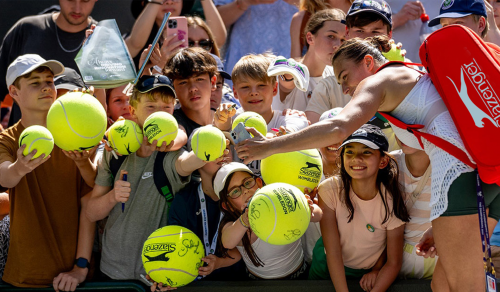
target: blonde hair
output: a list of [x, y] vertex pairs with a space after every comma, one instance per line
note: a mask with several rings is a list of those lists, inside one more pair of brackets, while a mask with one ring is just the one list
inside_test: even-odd
[[274, 84], [276, 81], [276, 76], [267, 76], [267, 70], [271, 64], [272, 60], [277, 57], [270, 53], [265, 53], [263, 54], [250, 54], [242, 57], [235, 65], [232, 71], [232, 80], [233, 84], [235, 84], [246, 79], [249, 79], [261, 81], [267, 84]]
[[[481, 38], [485, 38], [489, 29], [489, 24], [487, 18], [485, 17], [485, 27], [481, 34]], [[474, 22], [477, 23], [480, 21], [481, 17], [483, 17], [485, 16], [480, 15], [472, 14]]]
[[299, 7], [299, 11], [307, 11], [313, 14], [318, 11], [326, 9], [331, 8], [329, 4], [322, 0], [300, 0]]
[[202, 28], [207, 34], [209, 38], [212, 42], [212, 48], [210, 52], [211, 53], [219, 57], [220, 59], [220, 52], [216, 42], [213, 34], [210, 28], [204, 20], [197, 16], [190, 16], [186, 17], [188, 27], [193, 27], [198, 26]]
[[142, 102], [146, 99], [149, 101], [155, 101], [160, 98], [163, 102], [176, 104], [176, 99], [172, 92], [170, 88], [162, 86], [163, 87], [158, 87], [154, 89], [144, 93], [141, 92], [135, 88], [133, 90], [132, 95], [130, 98], [129, 103], [133, 108], [137, 108], [138, 102]]

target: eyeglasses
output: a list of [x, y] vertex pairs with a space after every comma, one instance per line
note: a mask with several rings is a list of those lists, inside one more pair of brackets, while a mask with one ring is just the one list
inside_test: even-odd
[[242, 185], [234, 187], [228, 192], [228, 196], [232, 198], [232, 199], [236, 199], [242, 195], [243, 191], [242, 187], [244, 187], [246, 189], [250, 189], [256, 185], [256, 181], [255, 177], [249, 177], [244, 179]]
[[207, 51], [211, 51], [213, 47], [213, 41], [209, 39], [204, 39], [196, 41], [192, 40], [193, 39], [188, 39], [188, 46], [191, 47], [199, 46], [200, 47]]
[[140, 88], [141, 87], [148, 87], [152, 85], [157, 83], [164, 84], [171, 86], [172, 86], [171, 80], [167, 77], [162, 75], [155, 75], [153, 76], [149, 76], [144, 79], [146, 80], [144, 80], [138, 84]]
[[279, 75], [282, 80], [288, 82], [290, 82], [294, 80], [294, 78], [293, 77], [289, 79], [288, 79], [283, 75]]

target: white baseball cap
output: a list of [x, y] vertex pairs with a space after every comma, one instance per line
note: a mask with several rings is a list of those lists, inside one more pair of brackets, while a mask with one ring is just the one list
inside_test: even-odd
[[327, 111], [326, 111], [320, 116], [319, 121], [321, 121], [332, 118], [338, 115], [343, 109], [343, 107], [338, 107], [331, 109]]
[[226, 181], [230, 174], [240, 171], [246, 172], [252, 175], [254, 175], [252, 171], [245, 165], [241, 163], [236, 162], [232, 162], [222, 166], [218, 171], [215, 176], [214, 183], [214, 190], [216, 195], [220, 198], [220, 193], [223, 189], [226, 183]]
[[64, 72], [64, 68], [63, 64], [58, 61], [54, 60], [45, 60], [40, 56], [36, 54], [26, 54], [16, 58], [9, 66], [7, 70], [6, 78], [7, 86], [12, 85], [17, 78], [21, 76], [25, 75], [31, 72], [41, 66], [46, 66], [53, 72], [54, 76], [60, 75]]
[[287, 59], [283, 56], [279, 56], [273, 61], [269, 67], [267, 72], [268, 76], [274, 76], [286, 74], [290, 74], [294, 76], [294, 82], [296, 87], [303, 92], [307, 92], [309, 83], [309, 77], [310, 77], [308, 69], [304, 64], [298, 62], [291, 58]]

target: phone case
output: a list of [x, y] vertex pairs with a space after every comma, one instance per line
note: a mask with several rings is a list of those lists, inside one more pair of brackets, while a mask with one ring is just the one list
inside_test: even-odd
[[241, 121], [231, 132], [231, 136], [235, 144], [237, 144], [245, 140], [250, 139], [252, 138], [250, 134], [245, 128], [245, 126]]
[[188, 29], [186, 17], [181, 16], [179, 17], [170, 17], [168, 21], [167, 26], [166, 32], [167, 36], [170, 36], [174, 34], [177, 34], [177, 40], [183, 40], [184, 38], [184, 43], [180, 46], [186, 48], [188, 47]]

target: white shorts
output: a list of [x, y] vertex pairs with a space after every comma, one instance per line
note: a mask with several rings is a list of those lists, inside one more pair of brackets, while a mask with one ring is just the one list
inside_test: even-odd
[[438, 257], [432, 258], [425, 258], [421, 256], [416, 255], [416, 250], [415, 246], [411, 243], [405, 241], [402, 265], [401, 269], [399, 273], [399, 277], [405, 279], [411, 278], [416, 279], [432, 279], [432, 277]]

